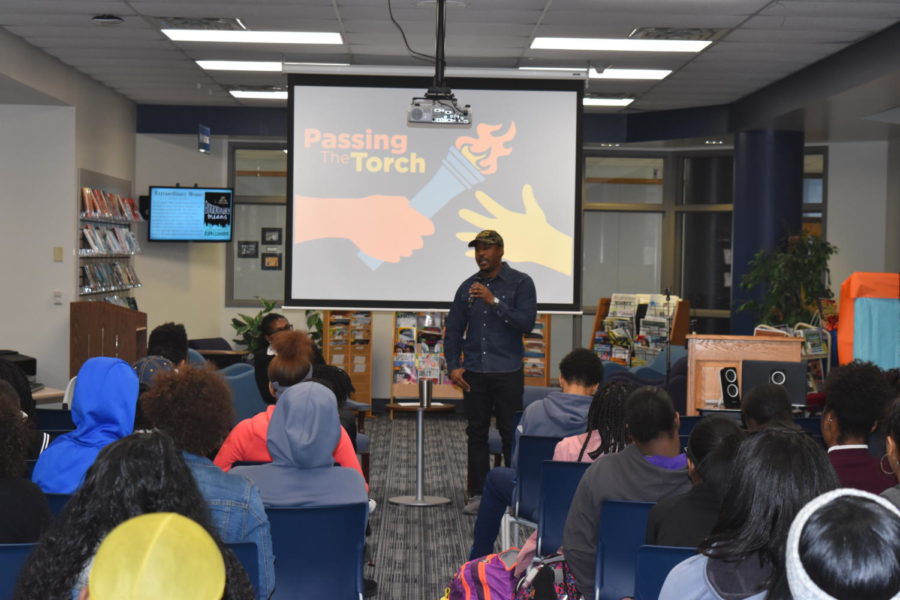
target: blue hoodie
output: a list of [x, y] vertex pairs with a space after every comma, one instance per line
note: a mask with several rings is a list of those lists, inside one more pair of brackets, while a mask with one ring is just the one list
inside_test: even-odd
[[334, 465], [333, 453], [340, 439], [340, 425], [335, 397], [329, 389], [319, 383], [305, 382], [287, 388], [279, 398], [272, 415], [267, 434], [267, 446], [273, 461], [269, 464], [234, 468], [231, 472], [251, 479], [259, 488], [263, 502], [266, 506], [287, 507], [318, 506], [367, 502], [365, 484], [361, 475], [355, 470]]
[[103, 447], [132, 433], [139, 387], [138, 378], [133, 368], [123, 360], [97, 356], [86, 361], [79, 371], [75, 385], [72, 416], [76, 429], [55, 439], [39, 457], [33, 472], [32, 479], [45, 493], [72, 494], [80, 485], [84, 475]]

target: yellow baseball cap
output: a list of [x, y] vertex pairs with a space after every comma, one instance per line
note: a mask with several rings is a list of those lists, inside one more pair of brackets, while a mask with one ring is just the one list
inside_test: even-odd
[[102, 542], [95, 556], [88, 580], [89, 594], [92, 600], [221, 600], [225, 585], [225, 565], [220, 549], [206, 530], [194, 521], [176, 513], [148, 513], [125, 521], [112, 530]]

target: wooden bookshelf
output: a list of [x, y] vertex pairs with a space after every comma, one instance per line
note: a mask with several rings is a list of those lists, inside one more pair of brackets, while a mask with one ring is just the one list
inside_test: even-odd
[[133, 363], [147, 353], [147, 317], [146, 313], [105, 302], [95, 302], [81, 301], [70, 303], [70, 377], [76, 376], [83, 363], [90, 358], [101, 356], [114, 357]]
[[353, 399], [359, 403], [372, 404], [372, 313], [368, 311], [348, 311], [323, 311], [323, 352], [327, 363], [341, 368], [347, 372], [356, 390]]
[[[551, 314], [538, 314], [532, 333], [522, 336], [526, 354], [523, 358], [524, 378], [524, 384], [530, 386], [541, 386], [546, 387], [550, 386], [550, 372], [552, 367], [550, 350], [551, 330]], [[541, 356], [529, 356], [529, 354], [541, 354]]]

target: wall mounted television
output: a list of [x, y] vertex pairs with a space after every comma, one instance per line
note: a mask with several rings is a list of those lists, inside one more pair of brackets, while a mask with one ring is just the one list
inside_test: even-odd
[[149, 198], [149, 219], [148, 237], [150, 242], [232, 242], [233, 204], [233, 188], [200, 188], [151, 186]]

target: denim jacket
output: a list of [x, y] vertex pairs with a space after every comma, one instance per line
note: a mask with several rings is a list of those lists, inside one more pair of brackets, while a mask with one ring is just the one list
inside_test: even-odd
[[[499, 304], [489, 305], [480, 299], [470, 302], [468, 293], [472, 283], [481, 278], [477, 273], [464, 281], [457, 290], [446, 321], [444, 348], [448, 371], [463, 367], [474, 372], [487, 373], [513, 372], [522, 368], [523, 348], [522, 335], [533, 330], [537, 308], [535, 286], [530, 276], [514, 269], [504, 262], [498, 276], [483, 282], [499, 300]], [[460, 361], [460, 353], [464, 354], [462, 365]]]
[[239, 475], [225, 473], [206, 458], [183, 451], [183, 456], [209, 506], [213, 523], [225, 543], [253, 542], [257, 545], [260, 582], [257, 586], [257, 600], [266, 600], [271, 594], [275, 586], [274, 560], [269, 523], [263, 505], [258, 488], [245, 478]]

